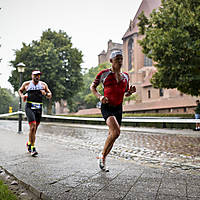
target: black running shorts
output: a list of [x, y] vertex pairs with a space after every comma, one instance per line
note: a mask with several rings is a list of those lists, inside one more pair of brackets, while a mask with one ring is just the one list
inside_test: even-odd
[[42, 109], [31, 109], [31, 104], [27, 103], [25, 109], [26, 115], [29, 123], [34, 122], [32, 121], [37, 121], [35, 122], [40, 123], [42, 114]]
[[122, 115], [122, 104], [118, 105], [119, 106], [114, 106], [107, 104], [101, 104], [101, 111], [102, 115], [105, 120], [106, 121], [108, 117], [113, 116], [115, 116], [117, 120], [119, 125], [121, 125]]

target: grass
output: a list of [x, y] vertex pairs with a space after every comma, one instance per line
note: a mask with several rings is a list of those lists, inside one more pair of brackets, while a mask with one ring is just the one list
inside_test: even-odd
[[18, 199], [8, 188], [8, 186], [3, 183], [4, 182], [0, 180], [0, 200], [18, 200]]

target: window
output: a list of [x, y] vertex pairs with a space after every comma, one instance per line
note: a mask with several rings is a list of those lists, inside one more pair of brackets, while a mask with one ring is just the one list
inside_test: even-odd
[[152, 91], [148, 90], [148, 98], [151, 98], [151, 92]]
[[128, 70], [130, 71], [132, 68], [132, 62], [133, 48], [133, 39], [131, 38], [128, 43]]
[[148, 58], [145, 54], [144, 56], [144, 66], [152, 66], [152, 59]]
[[163, 96], [164, 96], [164, 91], [162, 87], [161, 89], [160, 87], [159, 92], [160, 97]]

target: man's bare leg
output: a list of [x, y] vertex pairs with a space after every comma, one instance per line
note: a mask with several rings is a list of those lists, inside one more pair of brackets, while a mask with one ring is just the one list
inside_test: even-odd
[[109, 133], [107, 138], [105, 142], [104, 148], [102, 153], [100, 153], [99, 158], [99, 167], [103, 170], [108, 171], [110, 170], [106, 169], [105, 162], [106, 157], [109, 153], [111, 150], [116, 139], [119, 137], [120, 133], [120, 127], [115, 117], [114, 116], [110, 116], [107, 120], [106, 122], [109, 127]]
[[119, 137], [120, 133], [120, 127], [115, 117], [114, 116], [110, 116], [107, 120], [106, 122], [109, 128], [109, 134], [106, 140], [103, 151], [102, 153], [104, 158], [108, 155], [111, 150], [116, 139]]
[[109, 153], [111, 150], [116, 139], [119, 137], [120, 133], [120, 127], [115, 117], [114, 116], [110, 116], [106, 121], [107, 124], [109, 128], [109, 133], [104, 146], [103, 151], [104, 152], [100, 153], [99, 158], [99, 166], [102, 170], [106, 171], [110, 171], [107, 169], [106, 168], [105, 161], [106, 157]]
[[34, 123], [36, 122], [32, 123], [28, 126], [30, 126], [29, 137], [29, 141], [31, 144], [31, 146], [34, 146], [35, 142], [36, 128], [36, 123]]
[[31, 155], [34, 156], [38, 155], [38, 151], [37, 153], [35, 146], [36, 134], [37, 128], [39, 124], [35, 122], [33, 123], [31, 123], [30, 125], [29, 140], [30, 144], [31, 142]]

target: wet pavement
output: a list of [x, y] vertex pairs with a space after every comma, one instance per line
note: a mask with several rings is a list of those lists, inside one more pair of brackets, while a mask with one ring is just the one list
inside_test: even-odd
[[110, 170], [108, 173], [102, 172], [98, 169], [96, 157], [103, 147], [107, 134], [107, 126], [80, 125], [55, 123], [41, 123], [38, 131], [36, 145], [40, 155], [36, 158], [31, 157], [25, 150], [25, 146], [28, 136], [28, 127], [27, 122], [23, 122], [23, 134], [17, 134], [18, 122], [0, 120], [0, 166], [1, 166], [27, 185], [40, 199], [116, 199], [184, 199], [193, 200], [200, 199], [200, 132], [195, 132], [191, 130], [185, 130], [126, 127], [121, 128], [121, 134], [114, 146], [112, 151], [107, 160], [107, 164]]

